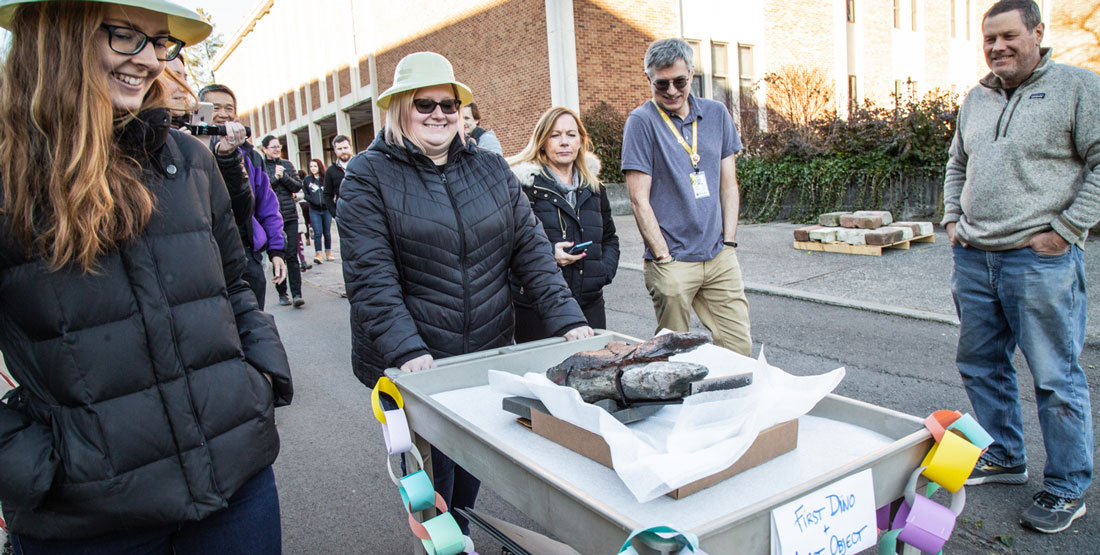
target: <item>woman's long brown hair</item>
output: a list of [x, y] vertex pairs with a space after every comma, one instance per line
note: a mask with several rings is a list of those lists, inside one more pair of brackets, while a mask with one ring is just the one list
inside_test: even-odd
[[[41, 2], [18, 7], [13, 19], [11, 48], [0, 74], [0, 209], [10, 232], [30, 256], [45, 258], [53, 271], [72, 263], [94, 274], [98, 257], [121, 242], [139, 235], [154, 211], [155, 197], [140, 181], [141, 170], [136, 161], [123, 153], [114, 136], [115, 129], [131, 119], [135, 114], [116, 114], [108, 92], [108, 84], [94, 40], [103, 19], [104, 5], [98, 2]], [[161, 84], [155, 81], [141, 109], [163, 104], [165, 92]]]

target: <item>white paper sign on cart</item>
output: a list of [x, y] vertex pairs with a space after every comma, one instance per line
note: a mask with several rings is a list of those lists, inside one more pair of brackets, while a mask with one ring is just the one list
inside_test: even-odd
[[866, 549], [875, 547], [877, 542], [876, 511], [871, 468], [829, 485], [803, 497], [773, 510], [771, 514], [771, 554], [776, 555], [853, 555]]

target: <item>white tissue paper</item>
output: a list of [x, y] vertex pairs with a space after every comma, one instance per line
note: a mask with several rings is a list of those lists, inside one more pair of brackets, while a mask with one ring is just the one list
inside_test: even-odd
[[600, 407], [583, 402], [575, 389], [555, 384], [540, 373], [528, 373], [522, 376], [490, 369], [488, 378], [492, 390], [507, 396], [520, 396], [540, 400], [552, 415], [603, 437], [609, 447], [615, 472], [639, 502], [647, 502], [680, 487], [728, 468], [749, 448], [761, 430], [806, 414], [839, 384], [845, 373], [844, 367], [821, 375], [804, 377], [794, 376], [768, 364], [762, 348], [758, 359], [753, 359], [711, 344], [705, 344], [692, 351], [671, 357], [672, 361], [694, 362], [708, 367], [710, 378], [753, 371], [753, 384], [738, 389], [706, 392], [687, 397], [682, 405], [669, 405], [650, 417], [626, 426]]

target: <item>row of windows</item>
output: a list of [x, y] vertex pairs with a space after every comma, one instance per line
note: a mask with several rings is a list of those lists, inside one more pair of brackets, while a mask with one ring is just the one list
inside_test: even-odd
[[[903, 11], [902, 0], [893, 0], [893, 27], [901, 30], [903, 23], [902, 19]], [[912, 31], [918, 31], [918, 0], [909, 0], [910, 15], [909, 22]], [[950, 0], [950, 28], [952, 39], [957, 37], [957, 17], [956, 0]], [[971, 0], [965, 0], [965, 34], [968, 41], [971, 37]], [[846, 14], [848, 22], [855, 22], [856, 6], [856, 0], [846, 0]]]
[[[712, 81], [712, 98], [723, 99], [726, 91], [730, 90], [729, 59], [729, 43], [711, 41], [711, 65], [709, 73]], [[751, 93], [754, 79], [753, 56], [753, 45], [737, 44], [737, 54], [739, 93], [743, 96]], [[700, 40], [685, 39], [693, 49], [694, 55], [693, 64], [695, 72], [691, 89], [692, 94], [701, 97], [705, 97], [704, 76], [708, 73], [703, 65], [701, 52], [702, 44]]]

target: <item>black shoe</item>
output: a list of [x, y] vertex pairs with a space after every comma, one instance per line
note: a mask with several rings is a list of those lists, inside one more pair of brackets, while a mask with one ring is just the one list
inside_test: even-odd
[[1028, 479], [1026, 464], [1009, 467], [1004, 467], [991, 462], [983, 456], [977, 461], [969, 479], [965, 480], [965, 485], [977, 485], [989, 483], [996, 483], [1013, 484], [1017, 485], [1026, 483]]
[[285, 296], [280, 296], [279, 304], [282, 306], [290, 306], [291, 302], [289, 298]]
[[300, 295], [295, 295], [293, 298], [293, 305], [295, 308], [299, 308], [303, 306], [305, 304], [304, 301]]
[[1060, 497], [1045, 491], [1041, 491], [1033, 496], [1034, 502], [1021, 514], [1020, 524], [1028, 528], [1041, 532], [1051, 534], [1063, 531], [1070, 527], [1073, 521], [1085, 515], [1086, 511], [1086, 506], [1082, 498], [1075, 499]]

